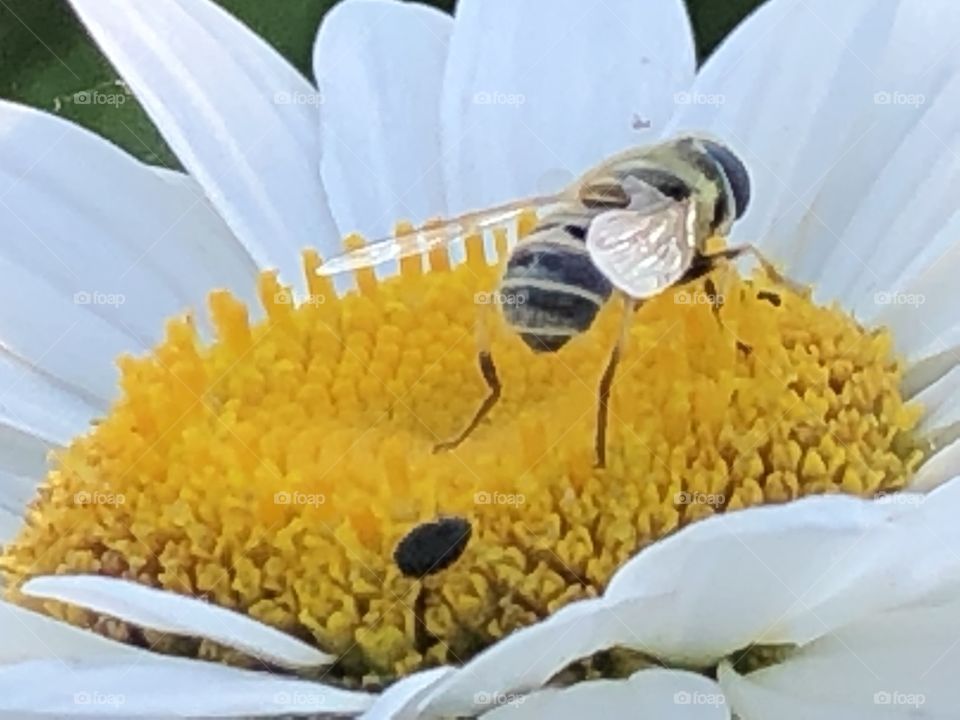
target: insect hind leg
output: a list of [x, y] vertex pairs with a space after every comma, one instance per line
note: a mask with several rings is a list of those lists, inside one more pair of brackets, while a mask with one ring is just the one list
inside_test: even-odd
[[477, 332], [479, 349], [478, 354], [478, 362], [482, 376], [487, 386], [488, 394], [465, 429], [453, 439], [437, 444], [433, 447], [434, 452], [448, 451], [456, 448], [464, 442], [484, 420], [495, 407], [501, 396], [502, 388], [490, 347], [490, 342], [486, 320], [486, 315], [488, 311], [485, 306], [480, 309]]
[[488, 387], [488, 394], [471, 421], [463, 431], [453, 439], [434, 445], [434, 452], [448, 451], [454, 449], [464, 442], [490, 413], [499, 400], [502, 389], [493, 359], [489, 350], [481, 350], [478, 354], [478, 360], [480, 367], [481, 373]]
[[630, 323], [633, 317], [633, 312], [639, 304], [634, 298], [625, 296], [622, 320], [620, 331], [617, 341], [612, 350], [598, 388], [598, 398], [595, 449], [596, 458], [595, 467], [601, 469], [606, 466], [606, 450], [609, 409], [609, 400], [613, 382], [616, 372], [629, 332]]

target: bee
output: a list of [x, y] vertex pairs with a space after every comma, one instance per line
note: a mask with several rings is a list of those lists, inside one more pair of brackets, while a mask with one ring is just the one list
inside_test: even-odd
[[[454, 243], [470, 232], [479, 232], [501, 225], [531, 208], [539, 211], [537, 227], [509, 252], [498, 291], [516, 301], [501, 305], [506, 322], [534, 352], [557, 352], [573, 337], [589, 329], [602, 306], [617, 292], [625, 303], [620, 335], [610, 354], [599, 384], [595, 444], [597, 467], [605, 466], [608, 405], [610, 391], [634, 310], [640, 303], [670, 288], [701, 278], [718, 264], [750, 253], [773, 279], [787, 282], [752, 244], [709, 253], [706, 242], [714, 235], [726, 236], [748, 208], [751, 195], [750, 175], [741, 159], [724, 144], [700, 135], [684, 135], [653, 145], [634, 148], [608, 158], [558, 194], [534, 197], [460, 216], [443, 225], [381, 240], [339, 255], [320, 267], [320, 274], [333, 275], [372, 266]], [[438, 451], [456, 448], [476, 429], [500, 399], [501, 386], [485, 332], [480, 331], [478, 362], [489, 392], [470, 422], [458, 436], [435, 447]]]

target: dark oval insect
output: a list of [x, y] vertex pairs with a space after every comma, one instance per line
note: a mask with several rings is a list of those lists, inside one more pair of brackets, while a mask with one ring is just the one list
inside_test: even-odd
[[472, 534], [472, 527], [468, 520], [458, 517], [445, 517], [431, 522], [423, 523], [412, 529], [398, 544], [394, 552], [394, 559], [401, 572], [408, 577], [421, 578], [440, 571], [452, 565], [464, 552]]

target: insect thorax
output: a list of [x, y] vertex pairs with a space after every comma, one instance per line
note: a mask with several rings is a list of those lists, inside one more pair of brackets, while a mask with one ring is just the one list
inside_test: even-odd
[[662, 195], [680, 201], [691, 197], [696, 204], [698, 221], [697, 240], [698, 247], [707, 238], [717, 232], [726, 230], [733, 218], [733, 201], [729, 194], [729, 185], [720, 167], [706, 152], [698, 140], [685, 137], [655, 146], [641, 149], [634, 153], [625, 155], [607, 169], [608, 174], [630, 190], [632, 185], [634, 195], [643, 195], [637, 192], [638, 185], [650, 186]]

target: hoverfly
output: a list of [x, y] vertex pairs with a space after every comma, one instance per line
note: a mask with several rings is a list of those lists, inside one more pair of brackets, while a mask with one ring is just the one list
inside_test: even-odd
[[[734, 221], [743, 216], [749, 204], [751, 191], [749, 171], [733, 151], [717, 141], [695, 135], [684, 135], [657, 144], [631, 149], [605, 160], [558, 194], [534, 197], [460, 216], [439, 226], [387, 238], [339, 255], [320, 267], [320, 274], [331, 275], [365, 268], [451, 244], [469, 234], [502, 225], [531, 207], [541, 212], [535, 229], [509, 251], [499, 290], [524, 299], [501, 306], [507, 323], [536, 352], [554, 352], [591, 325], [598, 312], [616, 290], [625, 303], [622, 331], [611, 353], [599, 385], [596, 436], [597, 466], [605, 466], [608, 397], [634, 308], [645, 299], [708, 274], [720, 262], [751, 253], [772, 278], [786, 282], [753, 245], [744, 245], [709, 254], [706, 241], [716, 234], [727, 235]], [[485, 333], [481, 332], [478, 361], [489, 392], [470, 423], [457, 437], [436, 446], [436, 450], [449, 450], [461, 444], [493, 409], [502, 391]]]

